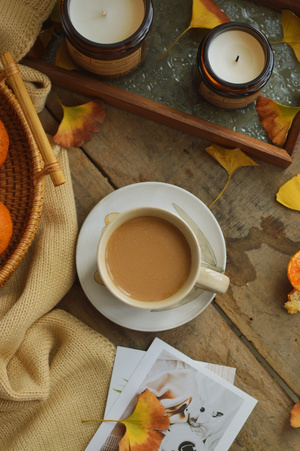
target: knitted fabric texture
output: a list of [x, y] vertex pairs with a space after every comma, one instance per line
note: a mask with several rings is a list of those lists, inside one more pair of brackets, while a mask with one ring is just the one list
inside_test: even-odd
[[[69, 314], [55, 307], [72, 286], [75, 278], [75, 249], [78, 231], [76, 211], [67, 151], [53, 144], [53, 148], [67, 181], [64, 185], [54, 188], [50, 178], [46, 177], [45, 201], [41, 221], [33, 243], [21, 264], [0, 292], [0, 450], [7, 451], [70, 451], [84, 450], [100, 424], [94, 422], [82, 423], [83, 418], [102, 418], [116, 349], [106, 338], [92, 330]], [[42, 23], [53, 7], [55, 0], [0, 0], [0, 52], [11, 51], [17, 61], [27, 52], [36, 38]], [[45, 100], [45, 94], [51, 87], [46, 76], [23, 66], [21, 73], [23, 78], [32, 81], [30, 94], [35, 91], [38, 98]], [[47, 87], [43, 92], [39, 91], [40, 82]]]
[[[0, 5], [0, 54], [10, 51], [14, 58], [18, 63], [28, 52], [34, 44], [41, 29], [43, 22], [47, 19], [54, 7], [56, 0], [1, 0]], [[42, 110], [46, 99], [51, 87], [48, 77], [33, 69], [20, 65], [20, 70], [24, 80], [27, 89], [35, 107], [38, 113]]]
[[83, 423], [82, 419], [99, 417], [103, 416], [115, 352], [114, 346], [105, 338], [60, 309], [52, 310], [71, 287], [75, 277], [75, 247], [77, 235], [77, 220], [71, 180], [68, 163], [67, 151], [57, 146], [53, 146], [56, 155], [61, 164], [66, 180], [64, 185], [54, 188], [50, 178], [46, 177], [46, 194], [42, 218], [34, 241], [21, 265], [1, 290], [0, 319], [0, 449], [7, 451], [64, 450], [77, 451], [85, 448], [99, 425], [93, 422]]

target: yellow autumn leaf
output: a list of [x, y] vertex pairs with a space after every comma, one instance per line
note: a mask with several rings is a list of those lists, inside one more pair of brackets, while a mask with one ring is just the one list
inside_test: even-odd
[[119, 444], [119, 451], [157, 451], [159, 448], [164, 435], [161, 431], [166, 430], [170, 424], [169, 418], [166, 414], [165, 408], [163, 406], [149, 389], [146, 389], [139, 397], [139, 398], [134, 411], [131, 416], [124, 420], [119, 421], [124, 424], [126, 428], [126, 432]]
[[258, 96], [255, 107], [260, 121], [267, 134], [268, 138], [277, 146], [283, 146], [287, 138], [288, 133], [296, 114], [300, 111], [300, 107], [285, 106], [263, 96]]
[[63, 109], [63, 119], [53, 139], [56, 144], [69, 149], [75, 146], [79, 147], [92, 138], [93, 133], [98, 132], [100, 128], [100, 124], [104, 121], [105, 115], [104, 106], [103, 102], [99, 100], [95, 100], [84, 104], [70, 107], [65, 106], [60, 102]]
[[211, 0], [193, 0], [192, 14], [192, 18], [188, 29], [193, 28], [204, 28], [211, 29], [223, 23], [230, 22], [230, 20], [226, 14], [218, 7], [216, 3]]
[[158, 451], [159, 448], [164, 435], [161, 431], [167, 430], [171, 423], [164, 407], [152, 392], [148, 389], [140, 394], [137, 403], [133, 412], [128, 418], [121, 420], [82, 420], [85, 422], [89, 421], [110, 422], [122, 423], [126, 427], [126, 431], [119, 443], [119, 451]]
[[276, 198], [277, 201], [288, 208], [300, 211], [300, 173], [291, 179], [283, 185], [282, 185], [277, 193]]
[[272, 42], [272, 44], [286, 43], [292, 47], [294, 51], [296, 58], [300, 63], [300, 21], [299, 17], [295, 15], [292, 11], [286, 10], [282, 10], [282, 22], [283, 36], [281, 41], [276, 42]]
[[213, 0], [193, 0], [192, 11], [192, 16], [191, 21], [187, 29], [185, 29], [175, 41], [168, 48], [158, 59], [159, 60], [164, 56], [187, 31], [193, 28], [202, 28], [211, 29], [218, 25], [231, 21], [227, 16], [217, 5]]
[[298, 401], [294, 406], [291, 412], [291, 414], [290, 423], [292, 427], [296, 428], [300, 427], [300, 401]]
[[231, 178], [235, 171], [241, 167], [246, 166], [260, 166], [251, 159], [244, 153], [238, 148], [224, 148], [213, 143], [211, 146], [205, 149], [213, 158], [219, 162], [223, 168], [227, 171], [228, 175], [228, 179], [223, 189], [217, 197], [210, 206], [209, 208], [211, 208], [224, 192], [230, 182]]

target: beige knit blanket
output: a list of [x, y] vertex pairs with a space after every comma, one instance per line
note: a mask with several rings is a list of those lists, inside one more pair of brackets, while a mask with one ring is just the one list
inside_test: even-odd
[[[34, 241], [22, 263], [0, 292], [0, 451], [69, 451], [84, 450], [99, 425], [92, 422], [82, 423], [82, 419], [102, 417], [115, 353], [115, 349], [109, 341], [70, 315], [54, 308], [72, 285], [75, 275], [75, 250], [77, 235], [77, 218], [67, 153], [65, 149], [55, 146], [54, 151], [62, 167], [66, 180], [65, 184], [55, 188], [50, 179], [46, 177], [46, 194], [42, 218]], [[43, 20], [47, 19], [56, 0], [0, 0], [0, 54], [10, 50], [17, 61], [25, 55], [37, 37]], [[40, 83], [29, 83], [29, 92], [39, 100], [37, 110], [41, 108], [50, 89], [50, 82], [45, 76], [28, 68], [24, 68], [28, 81]]]

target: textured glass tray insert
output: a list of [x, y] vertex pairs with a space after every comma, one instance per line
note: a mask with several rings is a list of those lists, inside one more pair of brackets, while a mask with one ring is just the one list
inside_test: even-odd
[[[214, 106], [201, 97], [198, 92], [199, 82], [199, 77], [196, 65], [196, 56], [200, 41], [208, 30], [202, 29], [190, 29], [158, 63], [157, 59], [190, 24], [192, 9], [192, 0], [153, 0], [154, 8], [154, 18], [149, 51], [144, 63], [136, 70], [128, 75], [117, 79], [105, 79], [106, 83], [189, 114], [263, 141], [268, 142], [266, 135], [258, 119], [254, 103], [240, 109], [228, 110]], [[274, 55], [274, 68], [271, 78], [261, 94], [285, 105], [298, 106], [300, 89], [299, 64], [291, 47], [286, 44], [272, 44]], [[215, 0], [216, 4], [223, 10], [232, 21], [239, 21], [250, 24], [262, 31], [271, 43], [282, 39], [281, 13], [249, 1]]]

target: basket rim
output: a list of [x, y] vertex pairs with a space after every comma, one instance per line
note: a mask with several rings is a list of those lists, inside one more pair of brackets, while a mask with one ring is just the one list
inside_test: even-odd
[[28, 250], [31, 245], [37, 231], [38, 226], [41, 219], [44, 201], [45, 187], [45, 178], [37, 175], [42, 173], [43, 167], [43, 161], [39, 150], [19, 102], [10, 88], [4, 83], [4, 82], [0, 82], [0, 95], [4, 97], [6, 101], [14, 111], [28, 143], [28, 151], [31, 157], [32, 167], [33, 168], [31, 180], [32, 183], [33, 195], [32, 205], [25, 229], [19, 242], [11, 253], [2, 267], [0, 267], [0, 288], [4, 286], [5, 282], [10, 278], [13, 273], [21, 263]]

